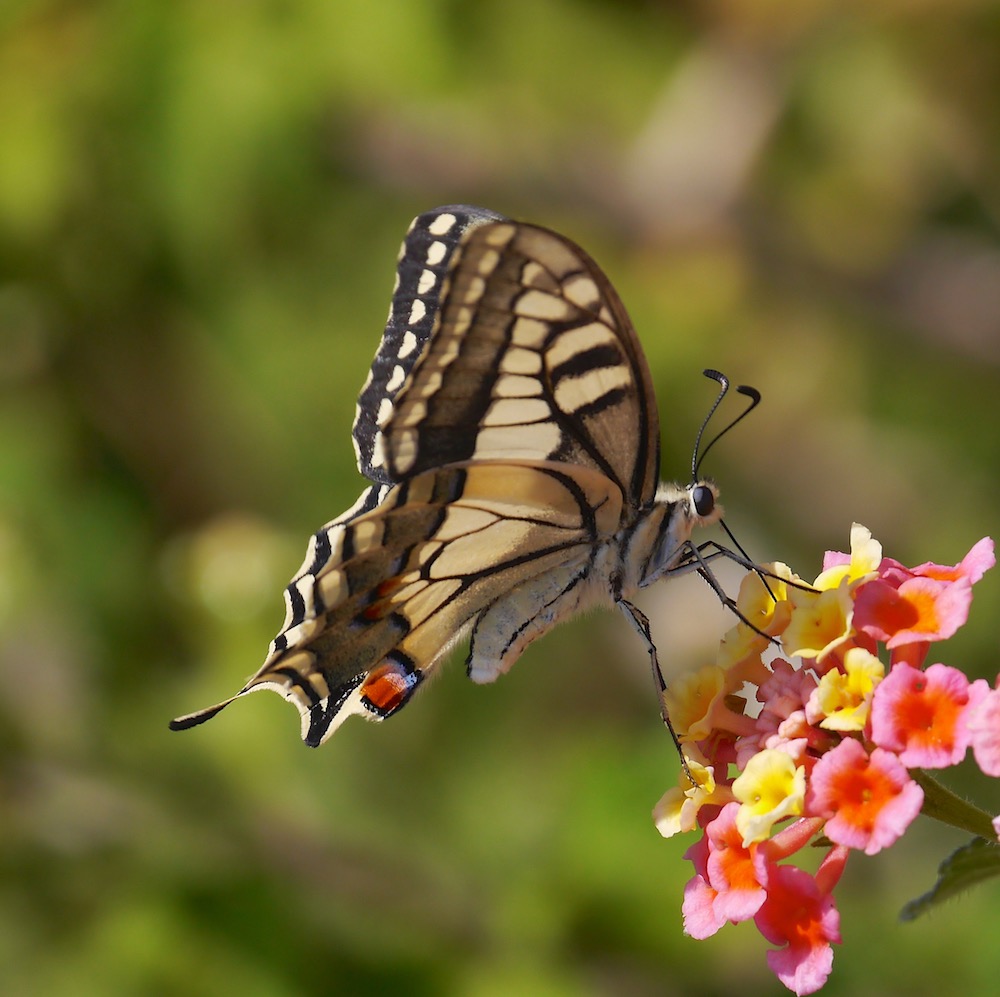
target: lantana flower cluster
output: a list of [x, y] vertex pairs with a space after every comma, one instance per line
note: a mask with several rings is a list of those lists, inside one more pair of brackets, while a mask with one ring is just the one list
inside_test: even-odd
[[[696, 872], [684, 891], [683, 914], [686, 934], [702, 940], [729, 922], [752, 920], [773, 948], [767, 962], [783, 984], [797, 994], [812, 993], [823, 985], [832, 969], [832, 943], [840, 941], [838, 913], [832, 895], [852, 849], [873, 855], [896, 842], [920, 811], [925, 797], [920, 770], [955, 766], [970, 750], [986, 774], [1000, 777], [1000, 676], [995, 689], [943, 662], [926, 663], [932, 644], [952, 636], [967, 620], [974, 585], [995, 562], [992, 540], [984, 538], [954, 567], [928, 563], [910, 568], [882, 555], [881, 545], [856, 523], [851, 532], [851, 554], [827, 552], [821, 574], [809, 585], [780, 563], [766, 566], [766, 582], [755, 572], [745, 577], [736, 602], [743, 619], [722, 638], [717, 662], [675, 683], [664, 698], [684, 751], [686, 769], [653, 810], [657, 828], [668, 837], [685, 830], [701, 832], [686, 854]], [[813, 873], [783, 861], [818, 840], [822, 857]], [[992, 826], [1000, 835], [1000, 817]]]

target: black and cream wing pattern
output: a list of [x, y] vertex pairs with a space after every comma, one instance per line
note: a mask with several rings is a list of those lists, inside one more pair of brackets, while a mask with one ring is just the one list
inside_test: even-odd
[[476, 682], [489, 682], [510, 668], [526, 646], [560, 621], [589, 606], [622, 604], [635, 591], [678, 567], [689, 552], [691, 530], [720, 518], [714, 485], [701, 480], [679, 485], [658, 483], [659, 429], [651, 378], [637, 335], [617, 294], [597, 264], [573, 242], [543, 227], [513, 221], [481, 208], [447, 205], [416, 217], [403, 242], [387, 326], [359, 400], [353, 434], [359, 469], [370, 483], [355, 505], [312, 536], [304, 563], [285, 591], [286, 619], [261, 668], [232, 699], [172, 722], [174, 730], [195, 726], [247, 693], [271, 688], [299, 708], [304, 742], [317, 747], [352, 713], [380, 720], [399, 710], [455, 643], [469, 639], [467, 671]]

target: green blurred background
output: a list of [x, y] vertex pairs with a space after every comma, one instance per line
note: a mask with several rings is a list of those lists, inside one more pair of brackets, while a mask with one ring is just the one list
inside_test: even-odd
[[[412, 707], [383, 727], [352, 722], [318, 752], [301, 745], [295, 712], [275, 696], [251, 697], [196, 732], [169, 734], [167, 719], [230, 695], [259, 664], [284, 615], [280, 596], [313, 530], [351, 504], [361, 487], [349, 437], [355, 399], [383, 325], [398, 244], [412, 216], [438, 203], [474, 202], [566, 232], [601, 261], [631, 310], [653, 368], [664, 431], [664, 475], [684, 477], [695, 430], [714, 392], [698, 372], [711, 365], [761, 389], [765, 404], [711, 456], [733, 527], [757, 560], [782, 559], [812, 577], [826, 548], [845, 549], [852, 519], [867, 524], [899, 560], [953, 562], [997, 524], [1000, 477], [1000, 5], [984, 0], [631, 0], [73, 2], [2, 0], [0, 33], [0, 990], [11, 995], [146, 994], [769, 994], [781, 991], [764, 964], [765, 943], [748, 924], [697, 944], [680, 933], [685, 841], [662, 841], [649, 810], [675, 778], [676, 756], [659, 723], [642, 646], [619, 617], [601, 614], [555, 631], [494, 687], [473, 687], [457, 661]], [[936, 862], [963, 838], [920, 822], [890, 854], [854, 858], [838, 894], [845, 944], [837, 950], [831, 994], [995, 993], [998, 888], [986, 887], [918, 924], [899, 925], [898, 907], [931, 884]], [[699, 665], [728, 621], [705, 586], [684, 579], [647, 593], [661, 654], [673, 669]], [[979, 588], [970, 626], [941, 655], [974, 675], [996, 675], [1000, 583], [989, 575]], [[996, 786], [962, 773], [955, 782], [1000, 811]]]

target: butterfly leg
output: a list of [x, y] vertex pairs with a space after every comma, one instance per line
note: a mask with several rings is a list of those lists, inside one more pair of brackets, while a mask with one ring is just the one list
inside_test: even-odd
[[687, 544], [687, 550], [680, 564], [669, 570], [671, 575], [695, 571], [712, 589], [724, 607], [730, 611], [743, 623], [773, 644], [777, 644], [776, 640], [751, 622], [739, 608], [735, 600], [727, 594], [711, 569], [709, 562], [720, 557], [725, 557], [747, 567], [761, 577], [770, 594], [774, 596], [764, 577], [769, 572], [765, 572], [753, 562], [748, 561], [727, 548], [719, 545], [713, 541], [708, 541], [701, 545]]
[[646, 644], [649, 655], [653, 678], [656, 686], [661, 716], [678, 752], [684, 770], [693, 786], [697, 784], [689, 768], [678, 736], [671, 722], [665, 696], [667, 685], [659, 664], [657, 650], [652, 638], [649, 618], [633, 604], [620, 597], [616, 604]]
[[712, 539], [697, 545], [696, 551], [700, 554], [700, 560], [689, 552], [680, 567], [692, 569], [695, 563], [712, 561], [720, 557], [724, 557], [756, 574], [771, 592], [766, 580], [771, 579], [802, 591], [813, 592], [817, 591], [813, 586], [799, 579], [788, 578], [754, 562], [747, 555], [734, 551]]

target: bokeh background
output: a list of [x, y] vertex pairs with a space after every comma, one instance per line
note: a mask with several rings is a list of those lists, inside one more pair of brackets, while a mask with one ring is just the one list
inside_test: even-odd
[[[642, 646], [620, 618], [600, 613], [549, 634], [495, 687], [472, 687], [457, 660], [411, 707], [382, 727], [353, 721], [318, 752], [299, 743], [297, 715], [275, 696], [250, 697], [202, 729], [171, 735], [167, 719], [230, 695], [259, 664], [284, 615], [280, 595], [314, 529], [347, 507], [361, 490], [349, 437], [354, 405], [385, 319], [398, 244], [412, 215], [440, 203], [474, 202], [566, 232], [600, 260], [632, 310], [659, 392], [666, 476], [684, 477], [696, 429], [714, 392], [698, 372], [713, 365], [762, 390], [765, 403], [710, 458], [733, 527], [757, 560], [783, 559], [811, 577], [826, 548], [845, 549], [852, 520], [865, 522], [899, 560], [956, 562], [979, 537], [997, 531], [1000, 476], [1000, 5], [986, 0], [480, 0], [172, 0], [5, 0], [0, 7], [0, 988], [7, 995], [616, 994], [772, 994], [781, 990], [764, 966], [765, 943], [748, 924], [697, 944], [680, 932], [685, 842], [660, 839], [649, 810], [675, 778], [676, 757], [659, 723]], [[915, 925], [895, 920], [900, 905], [932, 884], [936, 863], [964, 839], [921, 820], [890, 854], [855, 858], [838, 892], [844, 937], [829, 994], [995, 993], [998, 888], [989, 885]], [[645, 598], [665, 663], [677, 670], [699, 665], [729, 621], [698, 579], [661, 586]], [[1000, 582], [989, 576], [979, 587], [968, 629], [941, 653], [976, 676], [996, 675]], [[997, 787], [965, 773], [953, 783], [999, 811]]]

